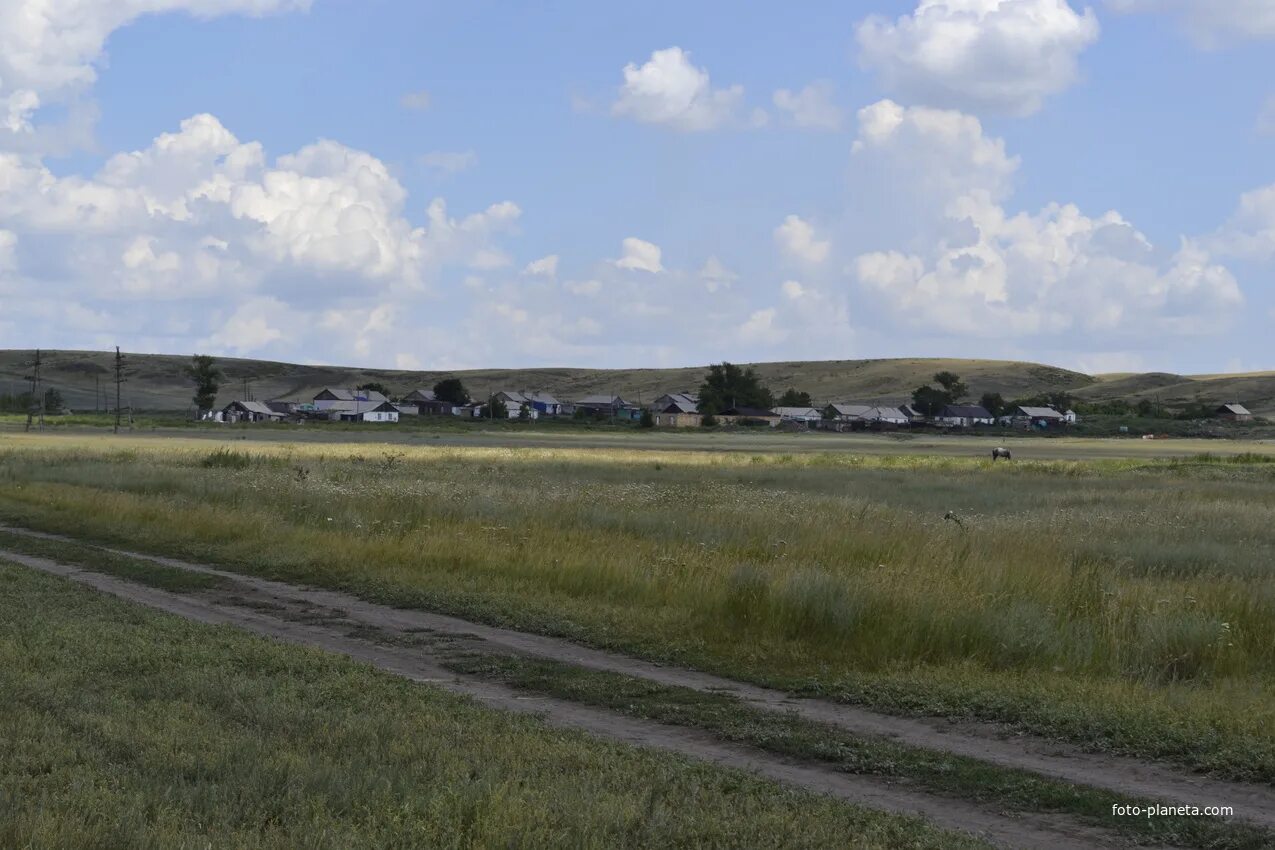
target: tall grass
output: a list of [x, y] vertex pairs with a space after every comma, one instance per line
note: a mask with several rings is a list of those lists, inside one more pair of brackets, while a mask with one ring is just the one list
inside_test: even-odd
[[[152, 441], [125, 453], [34, 443], [0, 455], [0, 516], [144, 547], [214, 559], [277, 577], [337, 586], [405, 604], [425, 605], [764, 678], [782, 679], [907, 707], [971, 712], [1148, 749], [1207, 747], [1192, 758], [1229, 760], [1242, 747], [1257, 748], [1275, 777], [1275, 575], [1275, 472], [1268, 464], [1181, 464], [1143, 461], [1055, 462], [994, 466], [983, 459], [461, 448], [255, 444], [210, 455], [208, 446]], [[1177, 732], [1153, 728], [1165, 716], [1174, 717]]]

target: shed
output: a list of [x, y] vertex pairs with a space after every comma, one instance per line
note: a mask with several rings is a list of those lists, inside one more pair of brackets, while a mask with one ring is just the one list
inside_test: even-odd
[[1246, 422], [1251, 421], [1252, 415], [1250, 411], [1242, 405], [1238, 403], [1228, 403], [1218, 407], [1215, 412], [1216, 417], [1227, 421], [1238, 422]]

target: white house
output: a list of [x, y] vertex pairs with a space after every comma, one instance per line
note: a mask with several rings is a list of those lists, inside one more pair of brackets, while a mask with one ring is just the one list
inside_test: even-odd
[[377, 391], [342, 388], [333, 388], [329, 387], [322, 390], [314, 396], [313, 403], [316, 409], [322, 411], [329, 410], [335, 407], [348, 407], [348, 409], [364, 409], [377, 406], [388, 401], [387, 397]]
[[796, 422], [812, 427], [819, 423], [824, 418], [821, 410], [811, 407], [775, 407], [774, 412], [779, 414], [781, 422]]
[[336, 401], [331, 405], [324, 409], [329, 419], [341, 421], [354, 421], [384, 423], [395, 423], [399, 421], [400, 411], [395, 405], [387, 401], [374, 405], [366, 401]]

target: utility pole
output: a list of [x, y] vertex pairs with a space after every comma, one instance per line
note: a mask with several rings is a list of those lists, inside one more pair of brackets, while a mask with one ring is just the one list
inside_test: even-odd
[[95, 381], [95, 408], [94, 413], [99, 412], [101, 400], [100, 379], [100, 375], [96, 374], [94, 375]]
[[40, 374], [41, 360], [41, 351], [36, 348], [32, 374], [30, 378], [31, 385], [27, 419], [25, 430], [30, 431], [33, 419], [38, 412], [39, 426], [43, 430], [44, 422], [44, 401], [41, 391], [41, 378]]
[[114, 433], [118, 434], [121, 420], [121, 386], [123, 382], [123, 359], [118, 346], [116, 346], [115, 353], [115, 371], [116, 399], [115, 412]]

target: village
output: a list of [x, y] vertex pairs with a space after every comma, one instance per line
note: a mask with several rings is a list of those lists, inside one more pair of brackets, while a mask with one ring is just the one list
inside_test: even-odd
[[[913, 404], [885, 406], [847, 401], [829, 403], [823, 406], [728, 407], [718, 413], [702, 412], [699, 396], [690, 392], [665, 393], [646, 406], [620, 396], [592, 395], [565, 402], [546, 391], [502, 390], [493, 394], [485, 404], [459, 403], [439, 399], [433, 389], [415, 389], [394, 401], [377, 389], [325, 387], [307, 401], [279, 400], [261, 401], [237, 399], [205, 417], [222, 423], [335, 421], [394, 424], [407, 417], [448, 416], [464, 419], [498, 419], [533, 421], [550, 418], [569, 418], [618, 423], [637, 423], [656, 428], [694, 428], [727, 425], [844, 432], [862, 430], [885, 431], [917, 426], [956, 429], [995, 427], [1043, 431], [1077, 425], [1081, 417], [1071, 408], [1060, 411], [1051, 406], [1019, 405], [998, 415], [979, 404], [945, 404], [930, 415]], [[1240, 404], [1225, 404], [1214, 411], [1217, 418], [1240, 422], [1251, 419], [1249, 411]]]

